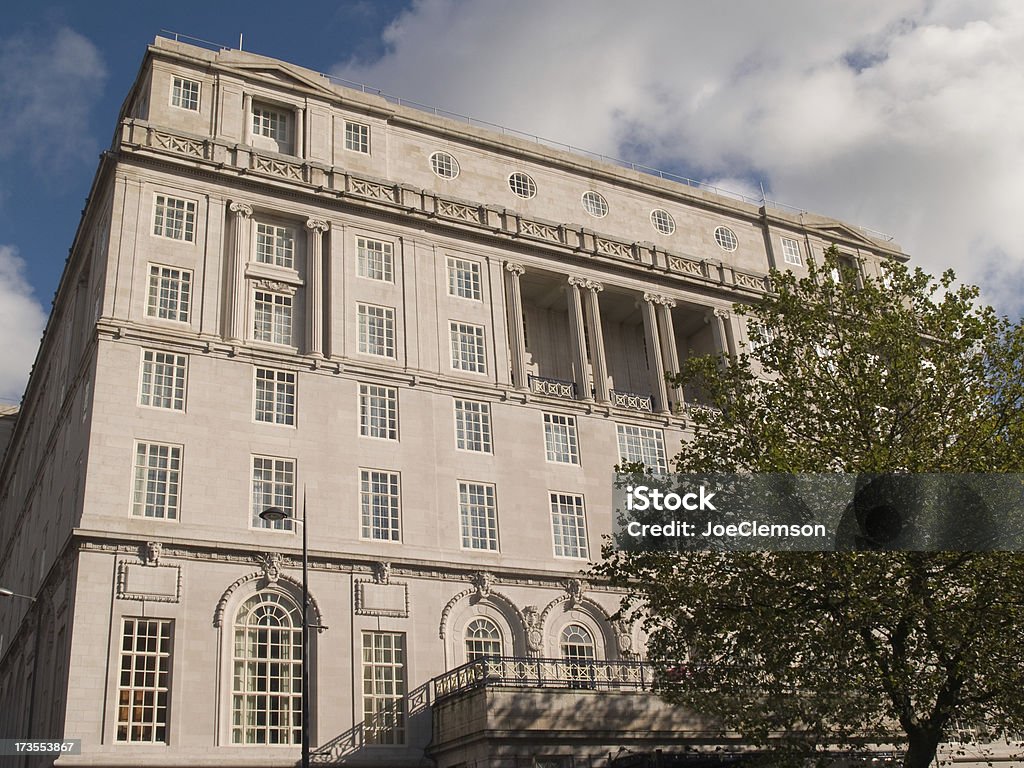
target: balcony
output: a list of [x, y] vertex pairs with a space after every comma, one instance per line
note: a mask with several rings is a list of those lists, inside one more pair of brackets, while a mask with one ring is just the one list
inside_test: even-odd
[[432, 680], [432, 740], [428, 752], [440, 768], [464, 764], [491, 768], [538, 765], [593, 767], [611, 765], [610, 754], [652, 754], [659, 749], [668, 753], [697, 752], [739, 755], [746, 752], [734, 735], [725, 733], [708, 718], [668, 705], [652, 692], [653, 668], [637, 661], [506, 657], [481, 658], [446, 673]]

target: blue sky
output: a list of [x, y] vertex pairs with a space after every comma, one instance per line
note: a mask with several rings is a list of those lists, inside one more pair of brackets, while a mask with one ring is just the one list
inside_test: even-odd
[[981, 285], [986, 300], [1016, 319], [1024, 309], [1024, 192], [1018, 175], [1024, 166], [1024, 66], [1024, 4], [1006, 0], [860, 0], [856, 3], [821, 3], [816, 0], [654, 2], [423, 0], [416, 2], [306, 2], [283, 9], [279, 2], [21, 2], [5, 9], [0, 52], [0, 255], [0, 403], [18, 401], [102, 149], [108, 146], [120, 104], [135, 76], [147, 44], [164, 28], [234, 47], [241, 32], [247, 49], [369, 84], [390, 93], [603, 153], [758, 194], [761, 185], [783, 202], [891, 233], [916, 262], [934, 273], [952, 265], [963, 279]]

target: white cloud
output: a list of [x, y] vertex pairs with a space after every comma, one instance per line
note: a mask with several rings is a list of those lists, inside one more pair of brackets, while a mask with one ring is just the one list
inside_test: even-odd
[[710, 179], [735, 179], [749, 189], [763, 181], [774, 198], [892, 234], [917, 263], [936, 273], [952, 265], [963, 279], [982, 284], [987, 299], [1015, 315], [1024, 310], [1024, 230], [1017, 222], [1024, 207], [1024, 186], [1018, 177], [1024, 165], [1024, 73], [1018, 53], [1024, 49], [1024, 5], [1011, 0], [863, 0], [857, 3], [821, 3], [816, 0], [606, 3], [528, 0], [516, 3], [421, 0], [385, 31], [388, 54], [372, 63], [342, 62], [334, 72], [392, 93], [593, 150]]
[[20, 401], [46, 320], [47, 314], [34, 295], [24, 275], [25, 263], [14, 247], [0, 244], [0, 327], [3, 331], [0, 335], [0, 403]]
[[107, 75], [100, 53], [88, 39], [68, 28], [60, 28], [50, 36], [23, 35], [0, 40], [0, 112], [4, 116], [3, 129], [0, 133], [0, 156], [23, 153], [39, 168], [49, 171], [60, 171], [71, 165], [95, 161], [97, 143], [88, 128], [89, 112], [101, 90]]

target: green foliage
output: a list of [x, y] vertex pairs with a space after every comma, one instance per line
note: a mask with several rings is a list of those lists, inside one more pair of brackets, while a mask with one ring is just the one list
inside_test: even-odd
[[[648, 658], [661, 668], [659, 693], [669, 701], [715, 716], [756, 744], [783, 744], [809, 755], [828, 745], [843, 747], [874, 740], [901, 742], [907, 750], [904, 766], [928, 766], [955, 719], [993, 732], [1024, 729], [1024, 559], [1019, 553], [844, 552], [840, 553], [624, 553], [606, 548], [596, 574], [630, 590], [622, 613], [642, 622], [649, 637]], [[890, 266], [885, 283], [845, 271], [837, 282], [829, 276], [839, 254], [831, 249], [823, 267], [811, 264], [806, 278], [773, 272], [774, 294], [758, 305], [735, 309], [746, 318], [753, 350], [735, 358], [693, 357], [675, 378], [713, 407], [692, 413], [693, 437], [674, 459], [679, 472], [1023, 472], [1024, 462], [1024, 329], [978, 304], [977, 288], [957, 286], [950, 271], [936, 281], [921, 271]]]

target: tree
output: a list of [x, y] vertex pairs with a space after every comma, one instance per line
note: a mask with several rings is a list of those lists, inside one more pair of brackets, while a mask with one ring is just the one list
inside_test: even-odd
[[[668, 701], [716, 716], [757, 745], [787, 745], [804, 758], [825, 746], [844, 747], [886, 732], [904, 743], [906, 768], [928, 767], [956, 721], [969, 723], [990, 734], [1024, 728], [1024, 557], [1018, 552], [842, 552], [810, 553], [624, 552], [607, 547], [595, 574], [629, 590], [622, 613], [643, 623], [649, 637], [648, 657], [659, 668], [658, 691]], [[752, 348], [735, 357], [701, 357], [688, 360], [674, 380], [711, 407], [692, 410], [693, 437], [674, 459], [678, 472], [1015, 473], [1024, 471], [1024, 328], [979, 305], [977, 288], [957, 286], [952, 271], [937, 279], [893, 264], [882, 281], [841, 270], [836, 249], [829, 249], [824, 266], [810, 264], [807, 277], [773, 272], [773, 293], [757, 305], [734, 308], [747, 319]]]

